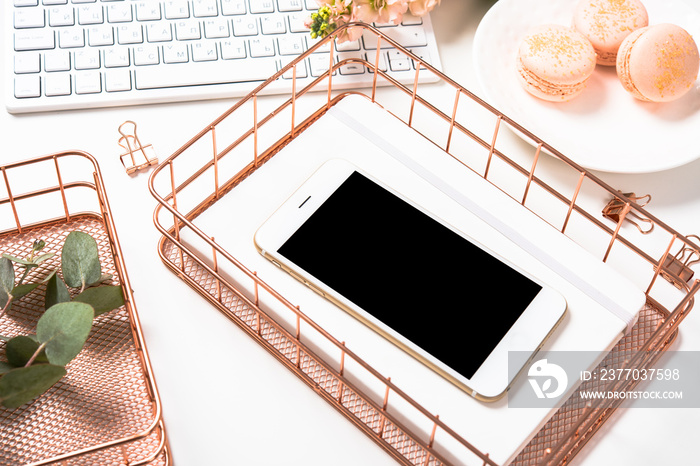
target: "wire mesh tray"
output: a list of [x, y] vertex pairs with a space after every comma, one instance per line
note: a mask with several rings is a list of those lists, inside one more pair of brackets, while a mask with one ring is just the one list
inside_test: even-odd
[[[112, 283], [123, 285], [126, 304], [120, 308], [97, 317], [83, 351], [67, 366], [68, 374], [39, 398], [14, 410], [0, 409], [0, 438], [3, 446], [0, 452], [0, 464], [123, 465], [168, 465], [170, 459], [159, 399], [113, 221], [97, 163], [90, 155], [80, 152], [64, 152], [0, 167], [4, 182], [0, 184], [0, 251], [19, 257], [27, 257], [36, 238], [47, 242], [44, 251], [59, 253], [67, 234], [77, 230], [89, 233], [97, 242], [104, 273], [113, 274]], [[32, 334], [43, 309], [43, 292], [33, 292], [18, 300], [0, 321], [0, 335]], [[50, 268], [60, 268], [60, 253], [47, 261]]]
[[[378, 38], [377, 56], [334, 61], [330, 52], [328, 71], [303, 88], [296, 89], [296, 67], [322, 47], [334, 48], [333, 35], [290, 63], [206, 127], [162, 163], [149, 178], [149, 189], [158, 202], [154, 218], [156, 228], [163, 234], [158, 251], [166, 265], [402, 464], [427, 465], [451, 464], [435, 438], [464, 450], [480, 464], [496, 465], [494, 461], [417, 402], [350, 349], [351, 345], [337, 340], [222, 247], [194, 220], [258, 169], [348, 93], [335, 90], [332, 77], [346, 65], [359, 63], [374, 76], [374, 85], [363, 94], [434, 143], [469, 170], [473, 170], [549, 223], [646, 290], [647, 304], [634, 328], [601, 363], [611, 367], [649, 367], [674, 340], [680, 323], [691, 308], [700, 282], [692, 282], [692, 263], [698, 260], [698, 246], [648, 213], [633, 195], [615, 190], [546, 143], [372, 27], [355, 24]], [[512, 464], [567, 464], [588, 441], [622, 401], [603, 399], [581, 403], [575, 393], [522, 451]], [[413, 63], [414, 83], [404, 86], [381, 69], [387, 48]], [[515, 133], [532, 144], [532, 155], [522, 161], [509, 155], [501, 142], [504, 131]], [[353, 384], [345, 369], [350, 358], [353, 368], [378, 381], [383, 389], [383, 399]], [[288, 78], [290, 96], [282, 102], [257, 97], [271, 82]], [[286, 307], [293, 329], [274, 319], [260, 305], [266, 299], [276, 300]], [[305, 342], [309, 333], [325, 339], [337, 352], [330, 358], [319, 357]], [[407, 426], [389, 409], [395, 404], [407, 407], [423, 420]], [[235, 282], [219, 271], [223, 262], [242, 272]], [[429, 86], [418, 85], [422, 73], [434, 74], [441, 83]], [[608, 389], [632, 389], [634, 382], [618, 381], [604, 387]]]

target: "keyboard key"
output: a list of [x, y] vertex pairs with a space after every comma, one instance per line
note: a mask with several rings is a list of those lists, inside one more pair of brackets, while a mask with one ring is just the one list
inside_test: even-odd
[[146, 23], [146, 37], [148, 42], [163, 42], [172, 40], [172, 33], [171, 29], [170, 24], [163, 24], [159, 22], [155, 22], [151, 23]]
[[217, 2], [216, 0], [193, 0], [193, 13], [195, 17], [210, 17], [217, 16], [218, 13]]
[[388, 52], [389, 64], [391, 71], [407, 71], [412, 69], [411, 61], [404, 53], [397, 50], [393, 50]]
[[81, 70], [98, 69], [100, 66], [100, 54], [98, 49], [87, 48], [76, 51], [73, 56], [74, 60], [74, 68], [77, 70]]
[[176, 38], [179, 40], [196, 40], [201, 38], [200, 25], [200, 21], [189, 20], [191, 21], [181, 21], [177, 22], [175, 26], [176, 30]]
[[285, 36], [277, 38], [278, 44], [278, 48], [280, 55], [298, 55], [303, 53], [305, 43], [302, 36], [294, 35], [290, 36]]
[[44, 13], [43, 9], [25, 8], [27, 9], [19, 9], [14, 12], [14, 25], [15, 29], [36, 28], [44, 27], [45, 23]]
[[[308, 76], [307, 70], [306, 61], [302, 61], [297, 64], [296, 69], [296, 79], [305, 78]], [[294, 67], [282, 74], [283, 79], [294, 79], [295, 75]], [[283, 68], [282, 63], [278, 63], [281, 70]]]
[[160, 62], [159, 57], [159, 47], [155, 45], [147, 44], [143, 44], [145, 45], [140, 45], [133, 48], [133, 56], [134, 64], [138, 66], [151, 65], [155, 65]]
[[70, 73], [53, 73], [47, 75], [45, 79], [45, 87], [44, 92], [46, 96], [52, 96], [71, 95], [71, 78]]
[[129, 3], [123, 2], [125, 3], [119, 3], [109, 4], [107, 7], [107, 14], [108, 22], [112, 23], [116, 23], [131, 22], [133, 18], [131, 7]]
[[34, 30], [30, 30], [18, 32], [14, 34], [15, 42], [14, 40], [15, 46], [14, 47], [16, 51], [39, 50], [53, 49], [55, 46], [55, 41], [54, 32], [49, 29], [36, 29]]
[[125, 67], [130, 65], [130, 58], [129, 49], [126, 47], [112, 47], [114, 48], [104, 49], [103, 54], [104, 66], [107, 68]]
[[302, 11], [303, 7], [303, 0], [277, 0], [278, 7], [278, 11], [283, 12]]
[[78, 27], [70, 27], [72, 28], [60, 29], [59, 32], [59, 46], [62, 48], [70, 48], [85, 47], [85, 42], [83, 29]]
[[196, 85], [217, 84], [236, 82], [261, 81], [265, 80], [277, 71], [274, 59], [261, 59], [247, 61], [244, 66], [236, 66], [234, 61], [223, 61], [180, 64], [171, 66], [149, 67], [139, 68], [134, 71], [135, 79], [135, 85], [137, 89], [151, 89], [169, 87], [179, 87]]
[[108, 70], [105, 74], [105, 90], [108, 92], [120, 92], [132, 90], [131, 75], [129, 69], [115, 69], [113, 70]]
[[290, 32], [297, 33], [309, 33], [309, 28], [305, 24], [306, 18], [307, 20], [308, 15], [302, 13], [300, 14], [292, 14], [288, 15], [289, 28]]
[[249, 0], [250, 6], [250, 12], [255, 14], [262, 13], [270, 13], [274, 12], [274, 7], [273, 0]]
[[136, 23], [132, 24], [121, 24], [117, 29], [118, 44], [135, 44], [143, 42], [143, 35], [142, 26]]
[[221, 0], [222, 14], [227, 16], [232, 15], [241, 15], [246, 13], [245, 0]]
[[15, 78], [14, 96], [18, 98], [25, 98], [40, 97], [41, 93], [41, 80], [39, 75], [33, 74], [29, 75], [20, 75]]
[[229, 20], [222, 18], [212, 18], [204, 21], [204, 25], [205, 37], [209, 39], [216, 38], [226, 38], [230, 36], [229, 27]]
[[[365, 66], [360, 63], [348, 63], [341, 66], [339, 69], [341, 75], [350, 75], [363, 74], [365, 71]], [[349, 59], [355, 59], [362, 60], [362, 54], [358, 52], [343, 52], [338, 55], [338, 61]]]
[[221, 57], [224, 59], [241, 59], [246, 57], [246, 52], [244, 40], [240, 39], [235, 39], [229, 40], [222, 41], [220, 45], [221, 49]]
[[102, 91], [101, 80], [101, 74], [97, 71], [87, 71], [79, 73], [75, 74], [76, 85], [76, 94], [88, 94], [99, 93]]
[[233, 31], [234, 36], [250, 36], [258, 34], [257, 19], [253, 17], [247, 16], [239, 16], [232, 19]]
[[[405, 47], [427, 46], [427, 38], [424, 30], [420, 27], [410, 26], [412, 27], [398, 28], [386, 28], [381, 31], [383, 33], [400, 44]], [[369, 50], [377, 48], [377, 37], [365, 31], [363, 34], [362, 38], [365, 48]], [[385, 42], [382, 47], [389, 47]]]
[[310, 72], [313, 77], [318, 77], [328, 72], [330, 63], [330, 53], [322, 53], [320, 54], [315, 54], [310, 56], [309, 59]]
[[114, 36], [113, 27], [108, 25], [99, 25], [90, 27], [87, 32], [88, 34], [88, 44], [91, 46], [105, 46], [114, 45]]
[[27, 52], [15, 55], [14, 60], [14, 72], [17, 74], [34, 73], [38, 73], [40, 70], [40, 54], [37, 52]]
[[170, 0], [165, 2], [164, 7], [164, 14], [167, 19], [180, 19], [189, 18], [189, 5], [187, 0]]
[[73, 26], [75, 23], [74, 11], [72, 7], [54, 7], [48, 10], [49, 26], [54, 27], [69, 26]]
[[282, 34], [286, 32], [285, 21], [283, 17], [270, 16], [266, 16], [261, 19], [261, 26], [262, 34]]
[[104, 22], [104, 18], [103, 9], [101, 5], [83, 5], [78, 8], [78, 20], [79, 24], [84, 25], [102, 24]]
[[160, 4], [155, 2], [151, 0], [152, 1], [147, 1], [137, 2], [135, 6], [136, 10], [136, 19], [139, 21], [152, 21], [159, 20], [161, 17]]
[[163, 62], [171, 64], [178, 63], [184, 63], [189, 61], [188, 49], [186, 45], [182, 43], [174, 43], [172, 44], [164, 45], [162, 51], [163, 49]]
[[336, 49], [338, 52], [353, 51], [359, 51], [361, 50], [361, 46], [359, 40], [355, 40], [357, 41], [347, 41], [336, 45]]
[[216, 44], [212, 42], [207, 41], [203, 42], [197, 42], [192, 44], [192, 59], [197, 62], [209, 61], [213, 61], [218, 59]]
[[257, 37], [259, 38], [249, 39], [249, 46], [251, 57], [270, 57], [275, 55], [274, 39], [266, 37]]
[[53, 50], [45, 53], [44, 58], [44, 68], [46, 72], [66, 71], [70, 70], [70, 52], [67, 50]]

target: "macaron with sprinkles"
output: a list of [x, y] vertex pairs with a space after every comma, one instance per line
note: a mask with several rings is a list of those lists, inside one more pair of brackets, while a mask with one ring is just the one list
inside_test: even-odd
[[700, 58], [697, 45], [691, 35], [680, 26], [668, 23], [662, 23], [637, 30], [628, 36], [621, 45], [616, 60], [616, 70], [623, 87], [636, 98], [643, 101], [666, 102], [677, 100], [692, 89], [697, 79], [700, 68]]
[[522, 86], [531, 94], [541, 99], [554, 102], [569, 101], [582, 93], [596, 66], [596, 56], [595, 51], [589, 40], [574, 28], [555, 24], [545, 24], [530, 30], [521, 41], [519, 47], [517, 55], [517, 67], [519, 80]]
[[618, 49], [624, 39], [635, 30], [648, 26], [649, 20], [647, 10], [640, 0], [582, 0], [576, 5], [573, 16], [573, 27], [589, 39], [597, 54], [597, 64], [605, 66], [615, 66]]

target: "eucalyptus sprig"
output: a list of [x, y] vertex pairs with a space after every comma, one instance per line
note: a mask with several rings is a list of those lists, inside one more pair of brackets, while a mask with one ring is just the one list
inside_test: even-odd
[[[122, 306], [124, 302], [121, 286], [101, 284], [112, 275], [103, 275], [96, 240], [85, 232], [73, 231], [67, 235], [61, 251], [61, 277], [56, 270], [50, 270], [44, 279], [31, 283], [24, 283], [31, 270], [52, 257], [54, 253], [38, 254], [45, 246], [45, 241], [36, 240], [28, 257], [23, 259], [4, 254], [0, 260], [0, 317], [1, 319], [14, 301], [46, 284], [44, 300], [46, 310], [37, 322], [36, 333], [30, 335], [0, 336], [6, 342], [5, 349], [6, 362], [0, 361], [0, 403], [7, 408], [17, 408], [42, 394], [67, 374], [66, 367], [82, 350], [91, 330], [94, 317]], [[23, 273], [16, 280], [14, 263]]]
[[[26, 260], [14, 257], [8, 254], [3, 254], [0, 260], [0, 316], [2, 316], [10, 307], [14, 299], [18, 299], [32, 291], [39, 286], [42, 282], [24, 284], [24, 281], [32, 269], [38, 267], [41, 263], [54, 256], [54, 253], [50, 253], [37, 255], [45, 246], [45, 241], [41, 240], [35, 240], [30, 253]], [[12, 262], [17, 263], [24, 271], [16, 284]]]

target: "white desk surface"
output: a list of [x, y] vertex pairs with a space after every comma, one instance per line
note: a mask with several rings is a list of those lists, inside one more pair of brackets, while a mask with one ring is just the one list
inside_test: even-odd
[[[158, 234], [151, 219], [156, 203], [147, 191], [147, 173], [129, 178], [121, 165], [118, 126], [126, 120], [136, 121], [142, 142], [152, 144], [162, 160], [233, 104], [229, 100], [33, 114], [13, 116], [0, 109], [0, 165], [65, 150], [81, 149], [92, 154], [100, 163], [164, 408], [164, 418], [175, 465], [180, 466], [226, 464], [256, 465], [301, 464], [307, 465], [396, 464], [394, 460], [238, 329], [161, 264], [156, 248]], [[603, 428], [573, 462], [578, 465], [625, 465], [694, 464], [700, 453], [700, 409], [622, 409]], [[647, 210], [683, 234], [700, 234], [700, 159], [682, 167], [658, 173], [634, 175], [595, 173], [610, 185], [623, 190], [653, 195]], [[486, 0], [445, 0], [432, 15], [445, 74], [479, 95], [472, 64], [472, 40], [479, 21], [492, 2]], [[675, 350], [700, 351], [700, 311], [694, 310], [683, 323]], [[699, 0], [684, 1], [700, 10]]]

